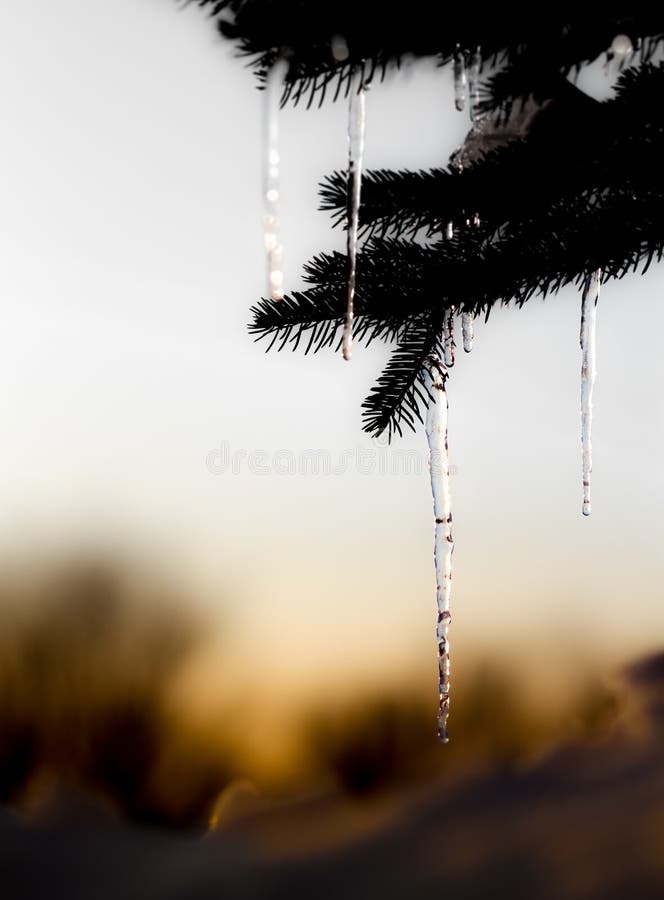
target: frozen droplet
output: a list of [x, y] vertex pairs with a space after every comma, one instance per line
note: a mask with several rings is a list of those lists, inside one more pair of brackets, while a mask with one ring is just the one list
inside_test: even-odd
[[337, 62], [345, 62], [349, 57], [349, 50], [347, 42], [343, 35], [334, 35], [331, 40], [331, 49], [333, 58]]
[[445, 231], [445, 238], [448, 240], [452, 240], [454, 235], [454, 229], [453, 222], [451, 221], [447, 223]]
[[455, 361], [454, 323], [454, 319], [455, 307], [451, 307], [449, 313], [445, 316], [443, 350], [444, 348], [444, 360], [445, 366], [449, 368], [453, 366]]
[[613, 62], [619, 73], [622, 70], [629, 56], [634, 53], [634, 47], [630, 37], [624, 34], [617, 34], [614, 38], [606, 54], [606, 61], [604, 67], [604, 74], [608, 75], [612, 67]]
[[471, 58], [469, 77], [469, 95], [470, 117], [473, 122], [477, 119], [479, 114], [480, 92], [480, 74], [482, 63], [481, 49], [478, 46]]
[[467, 80], [465, 62], [465, 52], [457, 45], [454, 57], [453, 67], [454, 71], [454, 82], [455, 106], [458, 111], [462, 111], [465, 107], [466, 97]]
[[274, 268], [270, 273], [269, 279], [271, 296], [276, 300], [282, 300], [284, 297], [284, 278], [283, 273], [280, 269]]
[[434, 557], [437, 586], [436, 590], [438, 614], [437, 621], [437, 635], [439, 678], [438, 735], [441, 742], [448, 743], [447, 726], [450, 696], [450, 654], [448, 630], [451, 619], [450, 604], [452, 577], [452, 556], [454, 547], [452, 531], [452, 518], [448, 445], [448, 401], [446, 389], [447, 372], [439, 361], [433, 360], [427, 372], [427, 389], [431, 396], [426, 418], [426, 431], [429, 448], [429, 463], [433, 501], [435, 526]]
[[473, 218], [472, 223], [475, 227], [479, 227], [481, 223], [481, 220], [478, 212], [475, 212]]
[[462, 327], [463, 347], [465, 352], [468, 353], [472, 351], [474, 338], [474, 318], [472, 314], [467, 312], [463, 312], [461, 317], [462, 321]]
[[619, 34], [614, 37], [610, 47], [610, 52], [614, 58], [624, 61], [634, 50], [634, 48], [630, 37], [624, 34]]
[[343, 359], [350, 360], [352, 353], [354, 309], [354, 297], [355, 293], [359, 216], [365, 131], [365, 88], [360, 70], [353, 79], [350, 88], [348, 123], [348, 195], [347, 250], [349, 270], [346, 313], [343, 334]]
[[583, 515], [588, 516], [591, 511], [592, 433], [593, 391], [596, 375], [596, 313], [601, 281], [601, 269], [597, 269], [585, 279], [583, 290], [581, 315], [580, 342], [582, 353], [581, 384], [582, 455], [583, 485]]
[[263, 223], [264, 244], [267, 254], [268, 284], [272, 300], [282, 300], [284, 296], [282, 264], [282, 247], [280, 235], [279, 209], [280, 191], [279, 113], [282, 92], [289, 65], [285, 59], [279, 57], [268, 73], [265, 86], [263, 102], [264, 155], [263, 162], [263, 202], [264, 206]]

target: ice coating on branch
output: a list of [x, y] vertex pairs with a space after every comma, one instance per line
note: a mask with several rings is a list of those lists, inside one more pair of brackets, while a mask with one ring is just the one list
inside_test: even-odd
[[496, 120], [488, 115], [476, 118], [462, 145], [451, 155], [449, 164], [460, 171], [472, 165], [484, 156], [496, 149], [507, 146], [513, 142], [527, 137], [533, 124], [542, 111], [548, 107], [551, 101], [547, 100], [538, 103], [531, 97], [521, 104], [515, 104], [507, 121]]
[[359, 214], [365, 130], [365, 89], [360, 72], [352, 81], [349, 99], [348, 135], [347, 238], [347, 252], [349, 263], [347, 306], [343, 334], [343, 359], [350, 360], [352, 354], [354, 307]]
[[445, 366], [449, 368], [454, 365], [455, 357], [455, 349], [456, 345], [454, 339], [454, 319], [455, 307], [451, 307], [449, 312], [445, 319], [444, 332], [444, 342], [443, 346], [444, 352], [444, 360]]
[[601, 268], [586, 277], [582, 297], [580, 340], [582, 353], [581, 386], [582, 453], [583, 483], [583, 515], [590, 515], [591, 507], [592, 442], [591, 438], [593, 403], [593, 391], [596, 375], [596, 309], [600, 291]]
[[283, 85], [288, 69], [288, 62], [281, 57], [275, 62], [267, 76], [264, 93], [263, 127], [264, 131], [263, 190], [263, 233], [267, 259], [269, 293], [273, 300], [282, 300], [284, 296], [284, 289], [282, 263], [283, 251], [280, 236], [279, 210], [280, 190], [279, 112]]
[[473, 347], [474, 335], [474, 316], [470, 313], [464, 312], [462, 315], [462, 326], [463, 348], [466, 353], [470, 353]]
[[457, 44], [455, 52], [453, 65], [454, 69], [454, 82], [455, 106], [458, 111], [462, 111], [465, 107], [467, 84], [467, 80], [465, 62], [465, 54]]
[[469, 77], [469, 109], [471, 121], [476, 121], [479, 114], [480, 92], [480, 74], [482, 62], [481, 52], [481, 48], [477, 47], [471, 58]]
[[448, 629], [451, 621], [450, 604], [452, 576], [452, 560], [453, 548], [451, 498], [450, 491], [447, 424], [448, 418], [448, 400], [446, 390], [447, 372], [438, 360], [431, 360], [427, 375], [427, 388], [431, 397], [426, 418], [426, 431], [429, 448], [429, 460], [435, 523], [434, 557], [437, 587], [437, 634], [439, 677], [438, 735], [441, 742], [448, 743], [447, 723], [449, 711], [450, 681], [450, 659]]

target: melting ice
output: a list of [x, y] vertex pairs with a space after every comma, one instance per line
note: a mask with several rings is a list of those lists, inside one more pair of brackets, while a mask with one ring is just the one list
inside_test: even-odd
[[284, 285], [282, 264], [283, 250], [280, 238], [279, 208], [280, 192], [279, 112], [283, 85], [288, 69], [288, 63], [280, 57], [268, 72], [264, 93], [264, 135], [263, 186], [263, 233], [267, 259], [269, 293], [273, 300], [282, 300], [284, 296]]
[[455, 106], [458, 111], [462, 111], [465, 107], [466, 98], [467, 80], [465, 62], [465, 54], [458, 45], [454, 57], [454, 82]]
[[447, 744], [448, 738], [447, 724], [449, 712], [450, 686], [450, 654], [448, 631], [451, 620], [450, 603], [452, 576], [452, 557], [454, 546], [452, 532], [452, 516], [449, 474], [448, 439], [447, 427], [448, 415], [448, 400], [446, 390], [447, 371], [438, 361], [432, 361], [427, 372], [427, 387], [431, 397], [426, 418], [426, 431], [429, 448], [429, 462], [433, 501], [435, 526], [434, 556], [437, 587], [437, 632], [439, 684], [438, 734], [440, 741]]
[[596, 313], [601, 281], [601, 269], [597, 269], [585, 279], [582, 297], [580, 336], [580, 342], [582, 353], [581, 384], [582, 455], [583, 481], [583, 502], [582, 511], [585, 516], [590, 515], [591, 507], [592, 437], [593, 390], [596, 376]]
[[362, 81], [362, 73], [352, 80], [349, 99], [348, 132], [348, 194], [347, 251], [349, 266], [347, 305], [343, 334], [343, 359], [350, 360], [352, 353], [354, 309], [358, 235], [358, 229], [365, 130], [365, 87]]

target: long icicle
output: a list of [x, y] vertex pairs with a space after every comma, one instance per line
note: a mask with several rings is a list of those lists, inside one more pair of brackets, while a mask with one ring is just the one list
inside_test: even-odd
[[601, 282], [601, 269], [598, 269], [586, 277], [582, 297], [580, 336], [580, 342], [582, 353], [581, 384], [582, 454], [583, 486], [583, 515], [588, 516], [591, 512], [592, 433], [593, 391], [596, 375], [596, 314]]
[[455, 106], [458, 111], [463, 111], [466, 101], [467, 83], [467, 79], [465, 61], [465, 53], [458, 44], [454, 56], [453, 66]]
[[356, 275], [359, 212], [360, 202], [365, 131], [365, 87], [363, 81], [363, 70], [361, 68], [351, 84], [349, 102], [348, 129], [347, 244], [347, 252], [349, 263], [347, 306], [343, 334], [343, 358], [349, 361], [352, 355], [354, 306]]
[[439, 677], [439, 705], [437, 723], [438, 737], [443, 744], [448, 742], [447, 722], [449, 713], [450, 683], [450, 659], [448, 631], [451, 620], [450, 606], [453, 548], [451, 499], [449, 479], [448, 434], [448, 401], [446, 389], [447, 371], [438, 360], [431, 360], [427, 372], [427, 387], [431, 397], [426, 418], [426, 430], [429, 449], [429, 464], [434, 508], [435, 528], [434, 556], [437, 586], [436, 590], [438, 614], [437, 619], [437, 634]]
[[265, 86], [263, 102], [264, 153], [263, 164], [263, 232], [265, 249], [267, 254], [268, 282], [270, 297], [279, 302], [284, 296], [284, 281], [282, 265], [283, 249], [280, 237], [279, 204], [280, 198], [279, 110], [284, 81], [288, 70], [288, 62], [280, 57], [269, 71]]

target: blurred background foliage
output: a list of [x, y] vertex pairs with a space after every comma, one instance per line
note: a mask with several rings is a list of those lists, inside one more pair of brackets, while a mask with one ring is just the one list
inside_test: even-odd
[[[561, 738], [601, 734], [616, 717], [616, 692], [591, 676], [579, 680], [575, 694], [566, 706], [541, 693], [535, 706], [526, 694], [519, 674], [491, 661], [482, 662], [457, 686], [453, 710], [454, 741], [443, 749], [433, 733], [435, 698], [422, 693], [415, 681], [382, 690], [360, 684], [350, 697], [320, 697], [318, 704], [303, 703], [287, 723], [290, 753], [266, 778], [259, 753], [248, 754], [243, 743], [243, 719], [221, 701], [201, 715], [183, 688], [183, 675], [209, 638], [211, 629], [194, 602], [150, 578], [105, 562], [87, 560], [51, 568], [35, 576], [8, 578], [0, 588], [4, 625], [0, 639], [0, 802], [37, 808], [64, 785], [90, 792], [104, 805], [126, 818], [158, 826], [205, 828], [217, 801], [229, 784], [244, 779], [267, 794], [297, 796], [323, 791], [359, 798], [402, 792], [465, 770], [489, 765], [509, 769], [526, 763]], [[263, 734], [266, 752], [275, 735]]]

